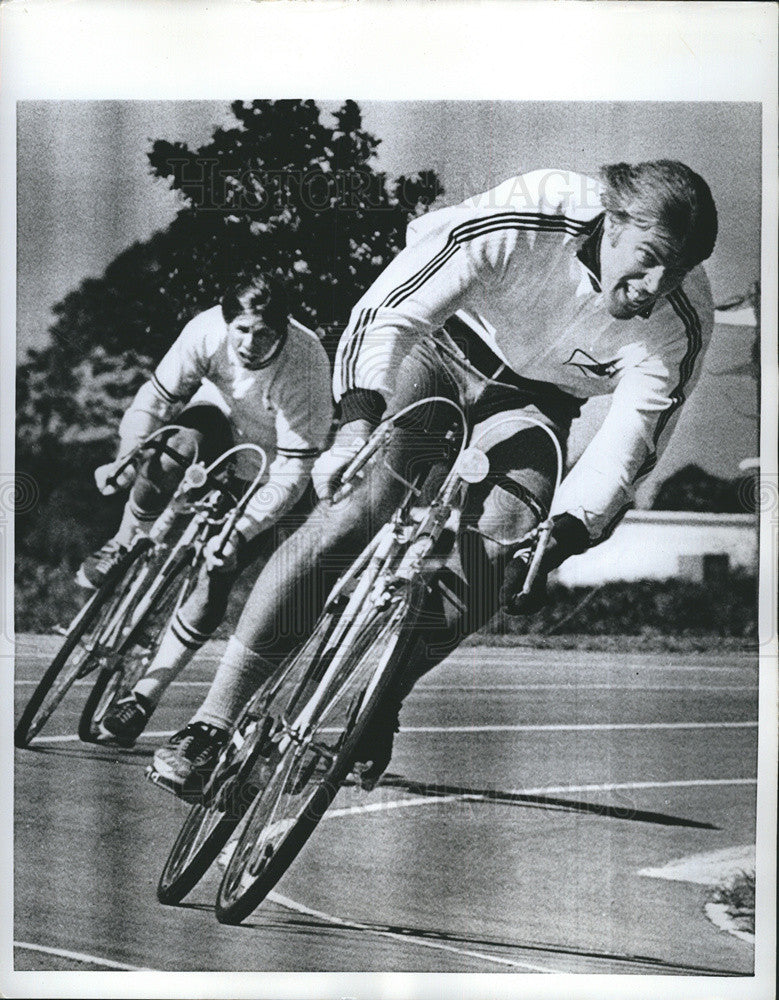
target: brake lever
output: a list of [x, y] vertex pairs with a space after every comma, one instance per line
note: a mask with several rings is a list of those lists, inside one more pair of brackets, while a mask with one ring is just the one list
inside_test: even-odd
[[336, 504], [350, 494], [355, 487], [358, 475], [380, 447], [388, 440], [391, 433], [391, 427], [383, 430], [375, 430], [344, 469], [341, 475], [341, 482], [339, 486], [334, 492], [330, 500], [331, 504]]
[[522, 542], [527, 541], [532, 542], [537, 540], [525, 578], [523, 586], [519, 596], [527, 596], [538, 574], [542, 560], [550, 539], [554, 523], [550, 517], [540, 523], [523, 537]]

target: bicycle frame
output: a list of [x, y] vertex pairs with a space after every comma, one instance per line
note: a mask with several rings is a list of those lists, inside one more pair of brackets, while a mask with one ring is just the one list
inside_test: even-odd
[[[338, 690], [331, 690], [338, 675], [351, 633], [360, 631], [372, 609], [377, 608], [390, 597], [386, 587], [376, 585], [402, 545], [408, 541], [409, 531], [414, 537], [408, 551], [415, 550], [415, 565], [419, 566], [436, 541], [448, 519], [456, 495], [462, 481], [456, 470], [458, 461], [465, 452], [470, 433], [462, 407], [446, 397], [429, 397], [410, 404], [382, 422], [345, 470], [342, 479], [342, 488], [332, 502], [339, 502], [362, 469], [386, 440], [396, 422], [415, 409], [433, 403], [443, 403], [455, 409], [460, 419], [462, 432], [457, 458], [429, 509], [432, 515], [416, 526], [405, 523], [403, 516], [413, 498], [419, 492], [416, 485], [405, 480], [385, 462], [385, 467], [407, 487], [407, 493], [392, 519], [380, 529], [358, 559], [331, 591], [325, 605], [325, 610], [333, 605], [355, 578], [360, 577], [338, 622], [322, 653], [335, 647], [336, 653], [313, 693], [292, 723], [282, 718], [282, 735], [278, 745], [281, 754], [291, 741], [303, 745], [308, 738], [312, 718], [317, 716], [328, 695], [333, 699], [338, 696]], [[405, 578], [396, 573], [393, 580], [400, 582]], [[400, 566], [407, 565], [405, 557]]]
[[[192, 511], [194, 515], [167, 555], [159, 570], [150, 560], [135, 579], [100, 632], [93, 647], [104, 662], [112, 656], [120, 657], [138, 625], [153, 607], [167, 585], [169, 576], [179, 560], [181, 552], [190, 549], [193, 564], [199, 560], [206, 542], [217, 527], [223, 530], [223, 539], [219, 549], [224, 547], [234, 526], [261, 485], [267, 466], [267, 455], [259, 445], [243, 444], [229, 449], [207, 467], [195, 459], [187, 469], [171, 500], [152, 526], [149, 537], [158, 551], [163, 551], [166, 536], [176, 518]], [[234, 455], [250, 449], [260, 457], [259, 470], [226, 518], [213, 517], [218, 497], [213, 495], [214, 490], [224, 488], [218, 475]], [[127, 456], [127, 464], [137, 460], [140, 454], [163, 433], [178, 429], [177, 425], [167, 425], [148, 437]], [[212, 495], [200, 500], [187, 500], [187, 493], [210, 489]], [[157, 573], [154, 582], [143, 592], [151, 572]]]
[[[280, 753], [293, 742], [303, 746], [310, 735], [311, 721], [319, 715], [329, 696], [334, 700], [339, 693], [331, 688], [338, 675], [351, 633], [360, 632], [372, 611], [391, 598], [392, 589], [419, 577], [454, 510], [458, 509], [468, 484], [484, 479], [490, 470], [487, 455], [470, 445], [473, 434], [461, 407], [446, 397], [428, 397], [411, 404], [382, 421], [344, 471], [342, 484], [332, 501], [337, 502], [344, 498], [361, 471], [386, 441], [398, 420], [416, 408], [434, 403], [444, 403], [455, 409], [460, 418], [462, 431], [458, 453], [435, 497], [428, 505], [422, 519], [412, 525], [404, 521], [403, 514], [418, 490], [385, 463], [385, 467], [408, 488], [406, 496], [390, 522], [383, 526], [330, 593], [325, 604], [325, 611], [332, 609], [353, 582], [358, 581], [340, 618], [321, 655], [334, 648], [337, 652], [305, 705], [292, 722], [283, 718], [279, 749]], [[522, 591], [523, 596], [529, 592], [538, 573], [553, 525], [551, 518], [547, 518], [521, 538], [499, 544], [532, 546], [532, 552]], [[507, 418], [541, 427], [552, 440], [557, 458], [556, 491], [562, 477], [562, 453], [559, 443], [551, 430], [541, 422], [524, 415]], [[382, 572], [391, 564], [402, 544], [408, 547], [388, 582]]]

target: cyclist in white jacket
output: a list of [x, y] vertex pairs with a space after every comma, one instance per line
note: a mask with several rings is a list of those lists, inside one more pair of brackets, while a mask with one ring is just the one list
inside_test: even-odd
[[[219, 625], [225, 614], [230, 589], [239, 572], [274, 549], [282, 527], [292, 531], [312, 508], [304, 496], [313, 464], [326, 441], [332, 424], [331, 367], [318, 336], [289, 316], [286, 291], [279, 281], [253, 276], [237, 279], [218, 305], [190, 320], [121, 419], [118, 459], [95, 470], [97, 486], [106, 494], [133, 483], [118, 533], [80, 566], [77, 580], [84, 587], [96, 587], [138, 534], [148, 531], [174, 491], [184, 468], [196, 455], [208, 464], [234, 444], [255, 443], [265, 450], [268, 462], [264, 479], [219, 555], [220, 538], [210, 540], [197, 586], [173, 620], [151, 665], [128, 697], [120, 700], [102, 721], [101, 737], [129, 747], [138, 738], [168, 685]], [[181, 429], [166, 438], [164, 453], [152, 456], [136, 473], [132, 465], [117, 474], [124, 456], [155, 429], [173, 421]], [[237, 478], [251, 481], [257, 473], [257, 456], [248, 450], [237, 453]]]
[[[417, 219], [409, 227], [407, 245], [355, 306], [336, 358], [334, 388], [343, 421], [332, 446], [315, 464], [313, 478], [319, 497], [330, 497], [343, 469], [381, 417], [431, 393], [465, 399], [471, 421], [488, 445], [491, 470], [486, 482], [470, 489], [460, 537], [463, 582], [459, 588], [461, 610], [440, 606], [441, 627], [399, 682], [396, 709], [416, 678], [502, 606], [517, 614], [539, 605], [547, 573], [566, 558], [606, 538], [633, 501], [636, 483], [652, 469], [694, 384], [713, 325], [712, 297], [701, 262], [712, 254], [717, 230], [716, 209], [706, 181], [680, 162], [656, 161], [632, 166], [622, 163], [604, 167], [598, 181], [572, 172], [545, 169], [513, 178], [487, 193]], [[300, 637], [277, 626], [303, 600], [311, 623], [346, 552], [356, 552], [393, 506], [393, 479], [373, 470], [345, 503], [319, 505], [301, 530], [279, 550], [261, 573], [209, 693], [193, 721], [220, 730], [212, 745], [200, 743], [197, 753], [159, 751], [156, 760], [186, 782], [197, 769], [207, 773], [223, 735], [251, 693]], [[613, 397], [607, 417], [553, 499], [554, 459], [546, 434], [512, 419], [524, 413], [547, 425], [564, 447], [571, 421], [586, 398], [604, 394]], [[529, 601], [518, 599], [526, 567], [500, 542], [518, 537], [551, 512], [555, 523], [537, 589]], [[373, 762], [364, 777], [372, 783], [388, 764], [397, 718], [388, 716], [367, 742], [361, 759]], [[414, 434], [407, 434], [409, 461], [413, 460]]]

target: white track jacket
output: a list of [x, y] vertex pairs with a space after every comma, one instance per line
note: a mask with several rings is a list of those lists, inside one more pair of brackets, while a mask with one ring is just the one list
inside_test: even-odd
[[[255, 443], [267, 452], [268, 464], [264, 486], [251, 500], [246, 512], [255, 522], [258, 530], [267, 527], [294, 505], [306, 486], [314, 460], [324, 446], [329, 433], [333, 415], [330, 366], [324, 348], [315, 334], [296, 321], [291, 319], [285, 337], [260, 369], [251, 371], [242, 366], [230, 342], [226, 324], [218, 305], [192, 318], [160, 362], [149, 381], [142, 386], [120, 424], [120, 453], [125, 453], [148, 434], [170, 420], [187, 403], [209, 403], [218, 407], [228, 418], [236, 444]], [[237, 473], [248, 479], [256, 475], [256, 463], [249, 457], [237, 465]]]
[[553, 512], [568, 511], [586, 524], [593, 545], [607, 536], [634, 501], [635, 484], [653, 468], [681, 407], [694, 385], [713, 326], [713, 305], [708, 279], [699, 265], [686, 277], [682, 286], [657, 302], [649, 313], [626, 320], [614, 319], [605, 308], [599, 286], [599, 248], [604, 216], [596, 180], [566, 171], [541, 170], [517, 177], [459, 205], [435, 211], [414, 220], [408, 228], [407, 245], [356, 305], [338, 348], [333, 387], [338, 400], [355, 390], [372, 390], [390, 398], [399, 364], [415, 338], [438, 329], [453, 313], [462, 318], [517, 375], [553, 384], [579, 398], [611, 393], [611, 406], [603, 424], [563, 482], [554, 503]]

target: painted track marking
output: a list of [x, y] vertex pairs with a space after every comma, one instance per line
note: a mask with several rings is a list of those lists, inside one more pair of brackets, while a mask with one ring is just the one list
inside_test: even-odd
[[[458, 684], [444, 685], [418, 685], [414, 690], [415, 695], [427, 692], [449, 692], [453, 693], [530, 691], [561, 690], [581, 691], [592, 690], [609, 690], [646, 692], [655, 691], [681, 691], [693, 693], [689, 685], [666, 685], [612, 684], [582, 682], [578, 683], [556, 684], [542, 683], [482, 685], [462, 685]], [[739, 684], [707, 685], [696, 685], [693, 691], [697, 694], [703, 691], [711, 692], [732, 690], [739, 691], [758, 691], [758, 684]], [[173, 681], [169, 687], [188, 688], [210, 687], [213, 682], [209, 680]], [[14, 681], [14, 687], [28, 687], [37, 685], [38, 681], [33, 679], [20, 679]], [[95, 682], [88, 680], [78, 680], [72, 686], [73, 688], [90, 686]]]
[[649, 867], [638, 870], [640, 876], [676, 881], [682, 881], [706, 885], [715, 885], [742, 871], [755, 870], [755, 844], [733, 846], [674, 859], [659, 867]]
[[[739, 721], [733, 722], [636, 723], [608, 723], [533, 725], [529, 724], [507, 725], [447, 726], [419, 726], [401, 727], [400, 734], [423, 733], [456, 733], [547, 732], [587, 731], [600, 732], [631, 730], [725, 729], [757, 728], [757, 721]], [[35, 743], [52, 743], [79, 742], [78, 734], [66, 734], [65, 735], [39, 736], [35, 737]], [[145, 738], [152, 739], [167, 738], [177, 730], [155, 731], [148, 731], [143, 734]], [[334, 731], [325, 727], [322, 732], [328, 733]], [[112, 747], [111, 743], [103, 746]]]
[[[29, 747], [33, 750], [36, 745], [46, 743], [56, 743], [81, 742], [78, 734], [63, 734], [65, 735], [36, 736]], [[158, 739], [170, 737], [177, 730], [170, 730], [166, 731], [150, 731], [144, 732], [143, 736], [152, 739]], [[98, 747], [102, 746], [106, 749], [116, 750], [120, 748], [115, 745], [107, 743], [85, 743], [84, 745], [90, 747]]]
[[604, 723], [582, 724], [535, 724], [456, 726], [445, 727], [435, 726], [419, 726], [401, 727], [400, 733], [471, 733], [494, 732], [547, 732], [592, 731], [647, 730], [706, 729], [743, 728], [757, 728], [757, 721], [739, 721], [737, 722], [690, 722], [668, 723]]
[[405, 934], [379, 928], [354, 920], [347, 920], [325, 912], [310, 908], [272, 890], [267, 899], [285, 908], [304, 915], [313, 917], [333, 925], [366, 932], [382, 937], [414, 944], [418, 946], [453, 953], [460, 956], [473, 958], [494, 964], [531, 971], [545, 973], [553, 973], [559, 970], [550, 968], [457, 947], [419, 937], [413, 934]]
[[27, 942], [13, 941], [13, 947], [26, 950], [69, 959], [75, 961], [95, 965], [112, 970], [133, 972], [154, 971], [146, 967], [139, 967], [116, 961], [102, 958], [84, 953]]
[[[534, 787], [508, 790], [505, 795], [517, 797], [612, 791], [669, 788], [756, 785], [756, 779], [748, 778], [734, 778], [732, 779], [698, 779], [643, 782], [632, 782]], [[454, 794], [437, 796], [424, 796], [378, 802], [327, 810], [322, 818], [322, 822], [332, 819], [428, 805], [458, 802], [483, 802], [495, 805], [494, 797], [476, 792], [466, 792]]]
[[460, 794], [454, 794], [443, 796], [424, 796], [412, 798], [393, 800], [385, 802], [374, 802], [358, 806], [329, 809], [323, 814], [322, 821], [353, 815], [373, 813], [411, 807], [428, 805], [436, 803], [450, 803], [464, 800], [464, 796]]

